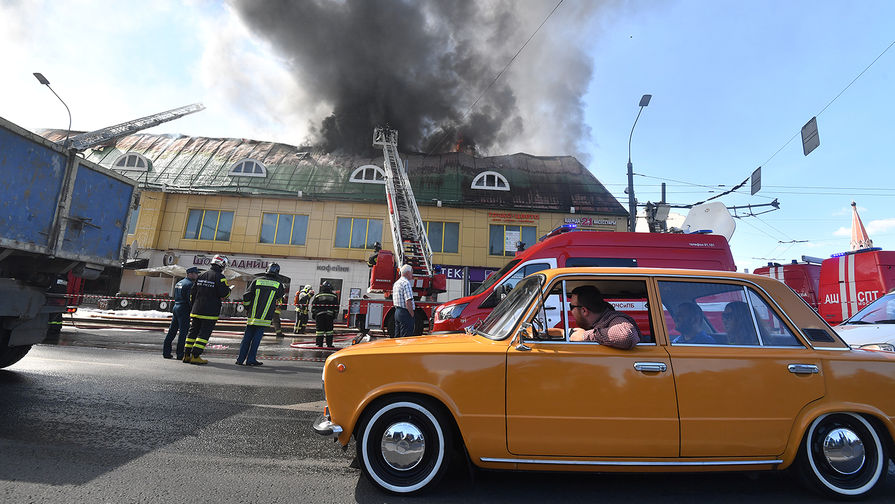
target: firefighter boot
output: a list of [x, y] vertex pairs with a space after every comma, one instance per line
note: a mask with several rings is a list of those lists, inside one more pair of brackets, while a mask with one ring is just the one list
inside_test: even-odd
[[192, 356], [190, 363], [192, 364], [201, 365], [207, 364], [210, 361], [201, 358], [200, 356]]
[[193, 358], [191, 354], [187, 352], [187, 353], [184, 354], [183, 361], [185, 363], [191, 363]]

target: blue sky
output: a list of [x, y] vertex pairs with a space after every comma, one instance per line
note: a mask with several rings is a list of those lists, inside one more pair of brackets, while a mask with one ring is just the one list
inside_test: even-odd
[[[854, 199], [876, 247], [895, 249], [895, 195], [889, 139], [894, 106], [888, 92], [895, 87], [895, 47], [887, 52], [818, 116], [821, 146], [807, 157], [802, 154], [800, 137], [788, 141], [894, 41], [895, 1], [671, 1], [605, 2], [583, 33], [566, 33], [577, 0], [567, 0], [538, 36], [565, 37], [584, 45], [595, 66], [585, 99], [585, 120], [592, 137], [581, 146], [592, 171], [624, 205], [628, 135], [642, 94], [654, 95], [637, 124], [632, 146], [636, 193], [641, 203], [660, 198], [659, 182], [667, 181], [669, 203], [692, 204], [738, 183], [761, 164], [764, 189], [754, 197], [745, 190], [719, 199], [729, 206], [766, 203], [777, 197], [782, 209], [754, 218], [739, 219], [731, 244], [738, 267], [753, 269], [771, 259], [787, 260], [804, 255], [824, 257], [849, 248], [850, 203]], [[62, 106], [30, 74], [42, 71], [72, 109], [74, 129], [93, 129], [193, 102], [203, 102], [208, 110], [154, 130], [205, 136], [230, 136], [300, 143], [308, 133], [308, 126], [328, 112], [326, 104], [315, 103], [291, 78], [285, 64], [263, 40], [255, 39], [227, 5], [208, 1], [109, 2], [32, 0], [24, 2], [0, 0], [0, 64], [4, 69], [0, 115], [27, 128], [66, 127], [68, 119]], [[306, 114], [278, 114], [286, 101], [307, 103]], [[530, 150], [534, 154], [569, 154]]]

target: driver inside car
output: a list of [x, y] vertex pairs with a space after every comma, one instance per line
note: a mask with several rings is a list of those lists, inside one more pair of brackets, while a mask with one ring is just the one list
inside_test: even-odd
[[633, 318], [626, 314], [615, 310], [613, 306], [604, 300], [602, 295], [596, 287], [591, 285], [585, 285], [574, 288], [570, 294], [569, 307], [578, 327], [572, 331], [569, 337], [570, 341], [585, 341], [596, 342], [602, 345], [622, 349], [632, 349], [641, 341], [641, 335], [636, 323]]

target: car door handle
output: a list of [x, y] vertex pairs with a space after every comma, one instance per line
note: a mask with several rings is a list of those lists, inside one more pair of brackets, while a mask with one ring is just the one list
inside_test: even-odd
[[647, 372], [665, 372], [667, 368], [666, 364], [662, 362], [635, 362], [633, 366], [635, 370], [646, 373]]
[[810, 364], [789, 364], [788, 367], [789, 372], [796, 374], [816, 374], [820, 372], [818, 366]]

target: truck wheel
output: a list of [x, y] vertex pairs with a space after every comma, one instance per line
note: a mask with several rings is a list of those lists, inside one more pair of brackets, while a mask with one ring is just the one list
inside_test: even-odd
[[844, 413], [823, 414], [812, 423], [806, 435], [799, 453], [799, 470], [801, 478], [806, 485], [819, 492], [836, 498], [855, 499], [865, 496], [880, 486], [885, 477], [888, 460], [885, 445], [875, 428], [862, 416], [852, 413]]
[[451, 426], [439, 409], [429, 401], [417, 398], [394, 398], [389, 401], [379, 403], [373, 406], [357, 432], [357, 457], [364, 473], [373, 484], [386, 491], [401, 494], [415, 493], [435, 486], [449, 466], [452, 446]]
[[10, 330], [3, 330], [2, 338], [0, 338], [0, 368], [5, 368], [21, 360], [28, 352], [31, 348], [31, 345], [17, 346], [10, 347], [8, 345], [10, 334]]

